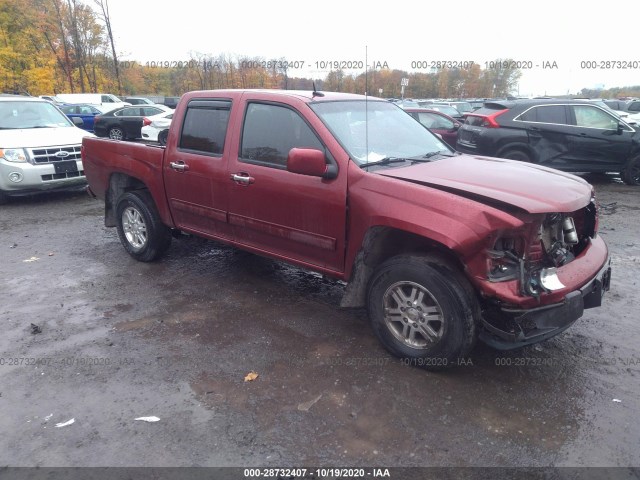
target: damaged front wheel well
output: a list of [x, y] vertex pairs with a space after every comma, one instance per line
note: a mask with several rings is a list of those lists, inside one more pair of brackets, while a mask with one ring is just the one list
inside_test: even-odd
[[388, 227], [377, 226], [369, 229], [364, 237], [362, 245], [356, 256], [350, 279], [341, 302], [341, 307], [362, 307], [366, 305], [366, 296], [368, 283], [376, 268], [391, 257], [403, 254], [415, 254], [429, 257], [432, 263], [462, 273], [464, 269], [463, 265], [454, 253], [444, 245], [436, 241], [409, 232]]

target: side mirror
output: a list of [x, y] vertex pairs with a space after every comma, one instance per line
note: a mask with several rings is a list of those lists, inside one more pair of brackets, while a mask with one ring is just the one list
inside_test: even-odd
[[461, 123], [455, 122], [453, 126], [453, 129], [454, 131], [459, 129], [461, 127]]
[[82, 118], [76, 117], [72, 117], [71, 119], [74, 124], [79, 127], [83, 126], [84, 124], [84, 120], [83, 122]]
[[324, 178], [336, 178], [328, 175], [334, 169], [330, 169], [326, 162], [325, 154], [321, 150], [302, 148], [292, 148], [289, 152], [287, 160], [287, 171], [299, 174]]
[[624, 127], [622, 123], [618, 122], [616, 132], [616, 134], [621, 135], [623, 133], [624, 129]]

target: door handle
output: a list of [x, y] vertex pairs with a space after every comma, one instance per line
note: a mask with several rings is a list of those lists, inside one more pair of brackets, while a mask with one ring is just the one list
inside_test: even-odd
[[255, 178], [250, 176], [246, 173], [242, 172], [240, 173], [234, 173], [230, 175], [230, 179], [235, 182], [239, 184], [241, 184], [247, 186], [254, 183], [255, 182]]
[[171, 168], [177, 171], [185, 171], [189, 169], [189, 166], [182, 161], [179, 161], [175, 162], [170, 162], [169, 164], [170, 168]]

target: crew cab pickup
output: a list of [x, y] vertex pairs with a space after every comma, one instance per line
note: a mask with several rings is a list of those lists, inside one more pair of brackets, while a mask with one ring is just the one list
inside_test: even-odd
[[391, 353], [429, 368], [447, 367], [467, 355], [478, 338], [498, 349], [511, 349], [538, 342], [558, 334], [583, 315], [584, 309], [599, 306], [610, 282], [609, 254], [599, 233], [594, 189], [582, 179], [556, 170], [509, 160], [458, 154], [400, 108], [384, 100], [351, 94], [265, 90], [192, 91], [181, 97], [164, 147], [90, 138], [83, 140], [82, 158], [90, 193], [105, 201], [105, 225], [117, 228], [121, 242], [129, 254], [140, 261], [155, 261], [169, 248], [173, 232], [188, 232], [300, 266], [347, 282], [342, 307], [367, 307], [374, 333]]

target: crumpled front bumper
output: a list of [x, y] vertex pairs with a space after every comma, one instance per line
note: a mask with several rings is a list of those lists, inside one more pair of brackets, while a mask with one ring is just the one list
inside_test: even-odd
[[483, 319], [483, 328], [479, 336], [480, 340], [492, 347], [501, 350], [507, 350], [519, 348], [546, 340], [564, 331], [583, 315], [584, 309], [597, 307], [601, 305], [603, 296], [610, 289], [611, 271], [609, 258], [604, 265], [593, 278], [580, 288], [567, 294], [562, 302], [529, 309], [520, 309], [501, 308], [499, 312], [493, 312], [502, 318], [502, 323], [512, 325], [509, 330], [500, 329]]

